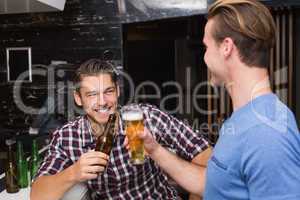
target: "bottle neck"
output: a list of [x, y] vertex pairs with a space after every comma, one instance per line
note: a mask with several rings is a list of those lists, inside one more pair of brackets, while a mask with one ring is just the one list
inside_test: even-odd
[[36, 141], [33, 142], [32, 151], [32, 158], [34, 159], [38, 159], [38, 150]]
[[22, 143], [17, 143], [17, 160], [19, 161], [24, 159], [24, 154], [23, 147]]
[[10, 163], [14, 161], [14, 157], [11, 145], [9, 145], [8, 148], [8, 162]]

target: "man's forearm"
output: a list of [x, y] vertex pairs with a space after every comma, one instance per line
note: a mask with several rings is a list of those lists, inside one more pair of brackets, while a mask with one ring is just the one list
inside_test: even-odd
[[190, 162], [184, 160], [180, 158], [166, 149], [161, 146], [160, 146], [151, 154], [151, 158], [167, 173], [182, 187], [188, 191], [195, 194], [200, 195], [202, 195], [204, 190], [205, 176], [206, 168]]
[[58, 200], [62, 198], [65, 192], [71, 188], [72, 186], [76, 184], [75, 180], [72, 179], [72, 166], [54, 175], [44, 176], [37, 178], [35, 182], [32, 185], [30, 196], [30, 200]]

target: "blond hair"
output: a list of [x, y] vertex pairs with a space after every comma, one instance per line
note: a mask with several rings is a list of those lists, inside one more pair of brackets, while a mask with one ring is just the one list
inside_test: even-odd
[[269, 10], [261, 3], [255, 0], [218, 0], [210, 6], [208, 13], [208, 19], [214, 19], [214, 25], [212, 34], [215, 41], [219, 44], [227, 37], [232, 38], [239, 51], [241, 61], [250, 66], [267, 67], [269, 66], [270, 54], [270, 48], [274, 45], [275, 37], [275, 24], [272, 16]]

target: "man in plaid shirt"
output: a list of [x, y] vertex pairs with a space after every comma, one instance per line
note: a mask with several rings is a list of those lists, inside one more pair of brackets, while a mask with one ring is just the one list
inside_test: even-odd
[[176, 190], [169, 183], [167, 174], [171, 177], [182, 187], [191, 193], [201, 195], [203, 191], [205, 179], [205, 166], [210, 153], [207, 142], [201, 135], [197, 134], [189, 127], [175, 118], [150, 105], [141, 105], [144, 115], [145, 130], [140, 136], [144, 141], [144, 146], [148, 156], [143, 165], [132, 165], [129, 160], [129, 154], [126, 147], [125, 136], [122, 121], [118, 120], [118, 130], [115, 137], [113, 149], [109, 155], [94, 151], [97, 137], [102, 135], [102, 127], [107, 121], [110, 113], [117, 111], [117, 102], [119, 95], [118, 78], [114, 68], [110, 63], [95, 59], [91, 59], [80, 66], [76, 73], [75, 82], [77, 86], [74, 94], [75, 102], [82, 107], [86, 114], [66, 124], [53, 133], [48, 152], [41, 165], [35, 180], [32, 185], [31, 200], [59, 200], [68, 189], [80, 182], [86, 182], [90, 191], [93, 199], [168, 199], [173, 200], [179, 198]]

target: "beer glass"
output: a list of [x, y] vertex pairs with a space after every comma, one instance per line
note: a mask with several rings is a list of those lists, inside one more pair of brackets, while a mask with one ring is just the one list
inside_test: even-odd
[[122, 119], [124, 120], [125, 124], [125, 129], [126, 135], [128, 139], [130, 155], [130, 160], [132, 164], [143, 164], [144, 162], [144, 144], [143, 140], [139, 138], [138, 134], [144, 131], [143, 117], [143, 113], [140, 107], [136, 104], [131, 104], [129, 105], [124, 106], [121, 110]]

